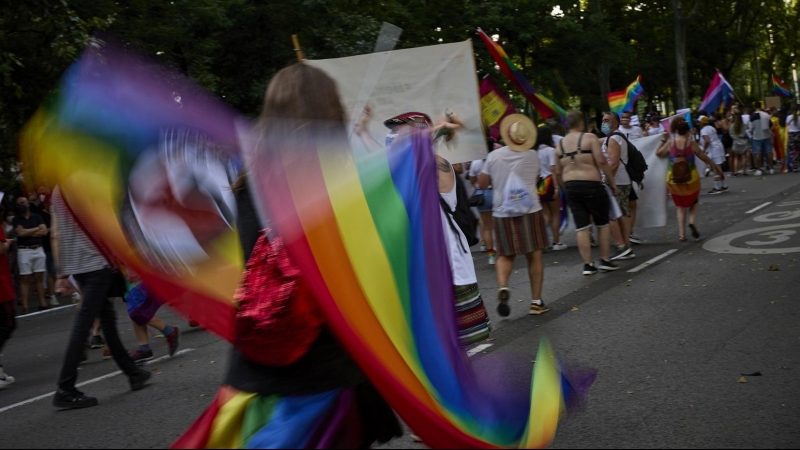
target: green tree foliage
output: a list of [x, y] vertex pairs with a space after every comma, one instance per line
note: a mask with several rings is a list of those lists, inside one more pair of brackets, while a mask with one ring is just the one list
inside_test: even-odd
[[397, 48], [408, 48], [473, 39], [478, 76], [489, 75], [509, 92], [520, 109], [526, 106], [523, 98], [513, 91], [476, 35], [477, 27], [498, 37], [502, 46], [536, 88], [564, 107], [596, 113], [607, 108], [605, 93], [623, 89], [640, 74], [646, 91], [640, 110], [663, 100], [673, 110], [678, 99], [678, 81], [676, 61], [675, 7], [688, 19], [685, 40], [687, 99], [696, 107], [717, 68], [730, 80], [743, 102], [758, 99], [760, 82], [765, 95], [771, 95], [770, 75], [774, 73], [790, 84], [796, 54], [800, 54], [800, 6], [797, 0], [726, 1], [672, 0], [457, 0], [449, 2], [422, 0], [268, 0], [129, 0], [114, 2], [91, 0], [5, 0], [0, 23], [0, 190], [11, 191], [15, 185], [16, 133], [57, 85], [59, 77], [87, 45], [102, 45], [105, 34], [184, 73], [245, 114], [257, 116], [268, 81], [275, 72], [296, 60], [290, 35], [297, 34], [308, 59], [332, 58], [372, 52], [382, 21], [404, 29]]

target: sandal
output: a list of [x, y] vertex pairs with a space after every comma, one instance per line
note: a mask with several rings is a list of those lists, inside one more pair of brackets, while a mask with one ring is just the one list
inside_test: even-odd
[[687, 240], [688, 239], [684, 236], [679, 236], [679, 241], [682, 242], [686, 242]]

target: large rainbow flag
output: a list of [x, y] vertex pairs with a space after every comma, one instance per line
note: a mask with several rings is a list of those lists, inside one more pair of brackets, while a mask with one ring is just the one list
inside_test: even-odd
[[356, 162], [343, 135], [323, 133], [317, 136], [298, 136], [296, 131], [288, 141], [271, 134], [269, 139], [253, 139], [269, 145], [256, 150], [247, 165], [252, 170], [251, 185], [280, 232], [294, 261], [299, 265], [324, 310], [332, 330], [383, 395], [409, 426], [431, 447], [544, 447], [552, 441], [560, 413], [572, 389], [562, 390], [562, 375], [548, 343], [542, 341], [534, 369], [531, 391], [509, 393], [496, 383], [481, 383], [472, 363], [458, 346], [452, 281], [441, 222], [435, 159], [429, 136], [418, 134], [394, 143], [388, 152], [378, 152]]
[[772, 77], [775, 95], [786, 98], [793, 98], [794, 96], [788, 88], [777, 76], [773, 74]]
[[228, 167], [239, 160], [235, 122], [239, 115], [178, 74], [161, 68], [108, 42], [102, 49], [89, 49], [69, 68], [55, 94], [27, 123], [20, 137], [20, 156], [28, 186], [59, 186], [73, 214], [111, 263], [134, 270], [158, 297], [222, 337], [232, 340], [233, 296], [244, 266], [234, 225], [236, 205], [231, 203]]
[[608, 93], [607, 97], [610, 109], [618, 114], [627, 111], [632, 111], [634, 104], [641, 96], [645, 92], [641, 84], [641, 75], [640, 75], [623, 91], [612, 92]]
[[503, 74], [507, 77], [514, 87], [534, 106], [541, 116], [545, 119], [555, 116], [564, 124], [566, 120], [566, 111], [550, 99], [543, 95], [531, 85], [522, 73], [508, 56], [500, 45], [492, 40], [485, 32], [479, 28], [478, 33], [490, 53]]

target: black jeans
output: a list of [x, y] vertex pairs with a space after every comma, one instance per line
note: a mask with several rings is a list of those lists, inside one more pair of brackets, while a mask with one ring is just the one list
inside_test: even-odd
[[84, 350], [84, 346], [96, 317], [100, 318], [103, 332], [106, 342], [116, 363], [123, 372], [129, 376], [137, 374], [139, 370], [123, 345], [118, 334], [114, 308], [112, 303], [108, 301], [109, 297], [116, 294], [112, 292], [116, 284], [115, 280], [116, 274], [109, 269], [74, 275], [82, 291], [82, 304], [75, 318], [73, 329], [67, 349], [58, 383], [60, 389], [68, 391], [76, 391], [75, 385], [77, 380], [77, 369]]

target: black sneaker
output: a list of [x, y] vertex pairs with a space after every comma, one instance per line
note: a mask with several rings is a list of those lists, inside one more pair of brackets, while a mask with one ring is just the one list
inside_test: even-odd
[[129, 381], [130, 385], [132, 391], [137, 391], [143, 389], [146, 385], [147, 381], [151, 378], [152, 375], [150, 371], [140, 369], [138, 373], [129, 377]]
[[106, 344], [102, 336], [98, 335], [96, 336], [92, 336], [90, 343], [91, 350], [92, 349], [96, 349], [103, 348]]
[[498, 301], [497, 311], [501, 316], [506, 317], [510, 315], [510, 308], [508, 303], [510, 296], [510, 290], [507, 288], [500, 288], [497, 295]]
[[529, 315], [537, 315], [545, 313], [549, 311], [549, 308], [542, 301], [542, 304], [531, 303], [530, 306]]
[[130, 356], [136, 364], [141, 364], [154, 358], [152, 350], [143, 351], [141, 350], [137, 350]]
[[601, 271], [606, 272], [614, 271], [619, 269], [619, 266], [610, 261], [603, 260], [601, 259], [600, 263], [599, 268]]
[[65, 391], [59, 389], [54, 396], [52, 403], [55, 407], [63, 409], [75, 409], [91, 407], [98, 405], [97, 399], [93, 397], [89, 397], [78, 391]]
[[635, 258], [632, 249], [628, 246], [624, 246], [617, 249], [617, 254], [611, 257], [611, 261], [622, 260], [626, 260]]
[[597, 273], [598, 273], [598, 269], [592, 264], [585, 264], [584, 267], [583, 271], [583, 275], [593, 275]]
[[629, 237], [629, 241], [633, 244], [640, 245], [644, 243], [644, 241], [640, 238], [637, 236], [633, 234], [632, 233]]

